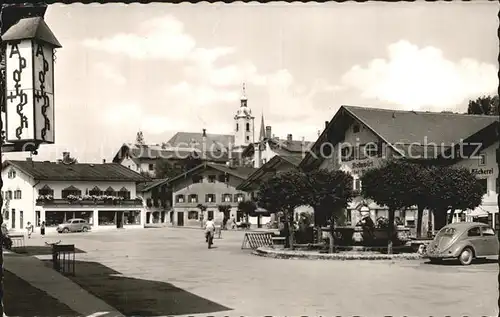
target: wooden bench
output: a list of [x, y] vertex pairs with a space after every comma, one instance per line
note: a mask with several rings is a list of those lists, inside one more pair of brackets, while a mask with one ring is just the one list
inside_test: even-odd
[[273, 244], [272, 233], [268, 232], [246, 232], [244, 236], [243, 241], [241, 248], [242, 249], [256, 249], [263, 246], [272, 246]]
[[25, 236], [23, 235], [19, 235], [19, 234], [17, 235], [9, 235], [9, 237], [12, 241], [12, 248], [20, 248], [24, 249], [25, 247]]

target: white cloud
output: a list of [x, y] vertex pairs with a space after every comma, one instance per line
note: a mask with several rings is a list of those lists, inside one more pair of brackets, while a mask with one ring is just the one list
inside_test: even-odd
[[107, 125], [113, 125], [117, 127], [129, 126], [127, 127], [135, 126], [136, 128], [151, 134], [158, 134], [167, 131], [177, 131], [185, 128], [185, 122], [176, 118], [174, 119], [170, 117], [150, 115], [144, 113], [139, 105], [131, 103], [125, 103], [123, 104], [118, 104], [108, 107], [102, 118], [103, 123]]
[[93, 68], [94, 72], [105, 79], [106, 79], [118, 85], [124, 85], [126, 82], [126, 78], [115, 68], [109, 64], [102, 62], [98, 62], [100, 63], [95, 64]]
[[140, 25], [138, 34], [122, 33], [106, 38], [91, 38], [83, 41], [83, 45], [98, 50], [114, 53], [121, 53], [136, 59], [166, 59], [176, 61], [185, 60], [189, 60], [201, 63], [212, 63], [218, 58], [234, 52], [234, 48], [227, 47], [201, 48], [197, 47], [195, 39], [184, 31], [184, 27], [183, 23], [170, 14], [163, 17], [149, 20]]
[[240, 94], [238, 90], [219, 89], [208, 85], [194, 85], [184, 81], [167, 89], [167, 96], [177, 101], [175, 102], [187, 106], [194, 106], [196, 107], [209, 105], [220, 102], [237, 102], [240, 97]]
[[374, 59], [365, 68], [358, 65], [351, 68], [342, 78], [344, 83], [360, 90], [364, 98], [376, 99], [397, 104], [409, 109], [417, 109], [427, 107], [442, 109], [454, 109], [465, 100], [494, 92], [498, 88], [497, 67], [492, 64], [481, 63], [472, 59], [463, 59], [456, 63], [445, 58], [441, 50], [433, 47], [420, 48], [406, 41], [400, 41], [388, 46], [388, 59]]

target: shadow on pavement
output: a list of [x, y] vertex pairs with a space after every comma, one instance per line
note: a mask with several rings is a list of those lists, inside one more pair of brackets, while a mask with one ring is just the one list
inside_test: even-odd
[[181, 315], [211, 313], [231, 310], [231, 309], [188, 292], [169, 283], [125, 277], [118, 272], [108, 267], [96, 262], [76, 261], [76, 276], [67, 276], [72, 280], [90, 293], [106, 302], [108, 304], [127, 316], [150, 316]]
[[5, 315], [10, 316], [28, 317], [35, 316], [60, 316], [75, 317], [80, 315], [72, 310], [67, 306], [40, 289], [36, 288], [30, 284], [9, 271], [4, 270], [4, 297]]
[[[50, 246], [26, 246], [24, 247], [17, 247], [12, 249], [12, 252], [19, 254], [27, 255], [30, 256], [51, 255], [52, 253], [52, 247]], [[75, 253], [86, 253], [85, 251], [75, 248]]]
[[[454, 259], [449, 259], [451, 260], [446, 260], [442, 261], [439, 263], [432, 263], [429, 261], [424, 262], [424, 264], [428, 265], [447, 266], [462, 266], [459, 261]], [[476, 259], [470, 264], [473, 265], [478, 265], [489, 264], [498, 263], [498, 259]]]

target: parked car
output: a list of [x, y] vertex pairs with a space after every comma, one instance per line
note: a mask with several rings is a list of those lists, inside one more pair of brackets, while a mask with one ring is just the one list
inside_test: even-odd
[[426, 256], [430, 259], [431, 263], [436, 263], [446, 259], [458, 259], [462, 265], [469, 265], [475, 258], [498, 256], [499, 252], [499, 243], [498, 238], [492, 228], [486, 224], [474, 222], [460, 222], [450, 224], [442, 228], [437, 234], [433, 240], [428, 246], [426, 252]]
[[83, 219], [76, 218], [74, 219], [70, 219], [64, 223], [58, 225], [57, 230], [58, 233], [79, 232], [86, 232], [90, 230], [91, 228], [90, 224], [85, 220]]

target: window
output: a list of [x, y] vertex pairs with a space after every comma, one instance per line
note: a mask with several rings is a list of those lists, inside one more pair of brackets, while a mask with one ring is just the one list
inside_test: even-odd
[[216, 177], [215, 175], [209, 175], [208, 178], [208, 182], [211, 183], [215, 183]]
[[195, 183], [201, 183], [203, 178], [202, 176], [198, 175], [192, 177], [192, 182]]
[[68, 197], [69, 195], [80, 196], [81, 194], [81, 190], [73, 186], [71, 186], [62, 190], [62, 198], [64, 199]]
[[154, 171], [154, 164], [148, 164], [148, 170], [150, 171]]
[[13, 197], [11, 189], [10, 191], [9, 189], [6, 193], [6, 199], [8, 200], [12, 200]]
[[353, 189], [356, 190], [361, 190], [361, 180], [359, 179], [355, 179], [354, 182]]
[[49, 195], [53, 196], [54, 194], [54, 190], [47, 185], [45, 185], [40, 189], [38, 190], [38, 194], [41, 195]]
[[11, 179], [15, 178], [16, 176], [16, 171], [12, 169], [8, 172], [8, 178]]
[[208, 215], [207, 213], [208, 218], [213, 219], [214, 219], [214, 212], [213, 210], [209, 210], [207, 211]]
[[189, 195], [189, 202], [192, 203], [197, 203], [198, 201], [198, 195], [196, 194], [193, 194]]
[[184, 195], [177, 195], [176, 198], [176, 202], [179, 203], [183, 203], [184, 201]]
[[486, 163], [486, 155], [487, 154], [483, 153], [479, 155], [479, 163], [478, 161], [479, 166], [483, 166], [486, 165], [487, 161]]
[[199, 218], [199, 212], [194, 210], [192, 210], [188, 212], [188, 219], [191, 220], [198, 220]]
[[124, 214], [124, 224], [127, 225], [140, 225], [140, 218], [141, 214], [140, 211], [125, 211]]
[[128, 189], [124, 187], [123, 187], [119, 190], [118, 195], [118, 197], [123, 197], [121, 198], [129, 200], [131, 196], [130, 195], [130, 191], [128, 191]]
[[89, 195], [94, 196], [100, 196], [102, 193], [101, 189], [98, 187], [96, 186], [89, 191]]
[[244, 194], [238, 193], [240, 194], [236, 194], [235, 197], [235, 202], [240, 202], [244, 201]]
[[65, 213], [58, 211], [46, 211], [45, 216], [45, 222], [47, 227], [55, 227], [60, 224], [64, 222]]
[[353, 133], [358, 133], [360, 130], [360, 126], [358, 124], [354, 124], [356, 125], [353, 125]]
[[116, 217], [116, 212], [114, 211], [98, 211], [98, 222], [99, 226], [104, 225], [102, 226], [111, 225], [116, 225], [115, 219]]
[[206, 197], [205, 202], [210, 203], [215, 203], [216, 201], [215, 194], [206, 194]]
[[18, 212], [20, 213], [20, 228], [23, 229], [24, 227], [24, 216], [23, 211]]
[[15, 209], [12, 209], [11, 212], [11, 228], [14, 229], [16, 228], [16, 214]]
[[477, 227], [469, 229], [468, 234], [469, 237], [476, 237], [481, 235], [480, 232], [480, 227]]
[[222, 194], [222, 202], [231, 202], [232, 200], [232, 195], [230, 194]]
[[249, 132], [250, 132], [250, 124], [248, 123], [246, 123], [246, 131]]
[[93, 211], [75, 211], [73, 215], [70, 216], [73, 218], [77, 218], [82, 219], [91, 225], [93, 225]]
[[377, 157], [379, 152], [378, 149], [378, 147], [376, 143], [369, 143], [365, 145], [363, 151], [364, 155], [369, 158]]
[[349, 161], [353, 159], [354, 155], [354, 153], [353, 148], [344, 146], [344, 147], [341, 148], [341, 161]]
[[14, 199], [22, 199], [22, 194], [21, 190], [16, 190], [14, 193]]
[[249, 141], [249, 136], [246, 136], [246, 140]]
[[488, 190], [487, 185], [487, 180], [486, 178], [482, 178], [477, 180], [482, 187], [483, 189], [483, 193], [486, 194]]
[[236, 131], [239, 131], [239, 125], [240, 124], [236, 123]]
[[482, 230], [483, 237], [484, 236], [494, 236], [495, 234], [494, 230], [491, 228], [487, 227], [483, 227]]
[[228, 175], [220, 174], [218, 177], [218, 181], [220, 182], [224, 182], [228, 181], [228, 177], [229, 179]]

